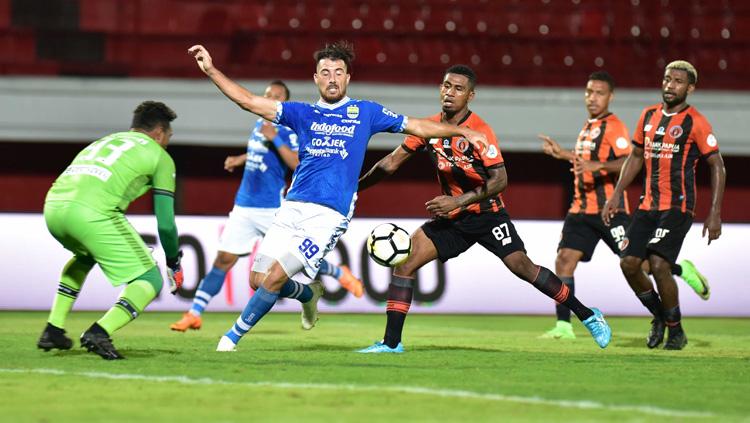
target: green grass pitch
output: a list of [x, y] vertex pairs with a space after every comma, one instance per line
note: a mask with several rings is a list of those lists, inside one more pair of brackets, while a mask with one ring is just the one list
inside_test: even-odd
[[409, 315], [405, 331], [406, 355], [365, 355], [352, 352], [382, 337], [385, 315], [322, 315], [317, 327], [307, 333], [299, 328], [299, 315], [270, 313], [239, 345], [236, 353], [215, 353], [217, 339], [232, 323], [237, 314], [206, 313], [203, 329], [182, 334], [167, 329], [178, 313], [146, 313], [114, 336], [114, 343], [127, 359], [110, 363], [78, 348], [77, 336], [101, 313], [73, 312], [66, 327], [76, 346], [70, 351], [44, 353], [34, 345], [45, 323], [47, 313], [1, 311], [0, 318], [0, 421], [17, 422], [115, 421], [230, 422], [282, 421], [326, 422], [343, 421], [671, 421], [750, 421], [750, 319], [687, 318], [683, 321], [690, 342], [684, 351], [647, 350], [644, 339], [649, 326], [647, 318], [609, 318], [615, 336], [608, 349], [600, 350], [579, 323], [574, 324], [578, 340], [566, 341], [536, 339], [553, 324], [553, 317]]

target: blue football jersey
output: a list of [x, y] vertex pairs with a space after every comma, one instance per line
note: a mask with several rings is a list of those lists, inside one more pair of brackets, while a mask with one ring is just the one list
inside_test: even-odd
[[289, 127], [298, 135], [300, 163], [294, 173], [291, 185], [287, 193], [287, 200], [315, 203], [329, 207], [350, 218], [353, 214], [359, 177], [368, 143], [372, 135], [379, 132], [403, 132], [409, 119], [405, 116], [396, 114], [378, 103], [345, 97], [336, 104], [329, 104], [319, 101], [315, 104], [292, 102], [279, 103], [275, 122]]
[[[243, 207], [266, 208], [276, 208], [280, 207], [286, 184], [286, 175], [289, 169], [276, 151], [274, 144], [266, 139], [260, 131], [265, 119], [258, 119], [248, 139], [247, 148], [247, 156], [242, 181], [235, 198], [235, 204]], [[298, 151], [297, 135], [289, 128], [279, 125], [275, 125], [277, 130], [277, 137], [294, 152]]]

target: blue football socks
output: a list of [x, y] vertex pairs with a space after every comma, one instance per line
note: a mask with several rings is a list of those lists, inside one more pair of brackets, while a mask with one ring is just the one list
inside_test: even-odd
[[232, 327], [225, 335], [229, 338], [236, 344], [263, 316], [269, 312], [279, 297], [279, 292], [272, 292], [267, 290], [262, 286], [257, 289], [255, 293], [250, 299], [241, 314]]
[[282, 286], [278, 296], [281, 298], [291, 298], [296, 299], [303, 303], [309, 302], [313, 295], [312, 289], [308, 286], [290, 279]]
[[319, 270], [319, 274], [331, 276], [337, 279], [341, 278], [341, 270], [339, 267], [332, 264], [325, 260], [322, 260]]
[[200, 283], [195, 295], [190, 311], [192, 314], [200, 316], [211, 300], [221, 289], [226, 275], [226, 272], [216, 267], [213, 267]]

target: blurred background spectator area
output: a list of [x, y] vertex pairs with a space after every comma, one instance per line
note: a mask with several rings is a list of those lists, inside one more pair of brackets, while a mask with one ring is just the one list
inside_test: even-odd
[[750, 65], [750, 55], [745, 54], [750, 38], [750, 2], [739, 0], [426, 0], [404, 1], [375, 0], [259, 1], [217, 0], [0, 0], [0, 45], [5, 53], [0, 59], [0, 74], [179, 77], [195, 77], [194, 69], [185, 66], [184, 47], [202, 41], [228, 72], [238, 77], [307, 79], [311, 73], [311, 55], [323, 42], [345, 38], [355, 42], [358, 57], [355, 69], [357, 80], [412, 83], [435, 83], [429, 77], [451, 63], [466, 63], [476, 68], [485, 84], [524, 86], [578, 86], [582, 76], [597, 68], [627, 69], [617, 77], [620, 87], [650, 87], [667, 62], [677, 56], [691, 61], [702, 71], [701, 89], [749, 89], [750, 83], [741, 71]]

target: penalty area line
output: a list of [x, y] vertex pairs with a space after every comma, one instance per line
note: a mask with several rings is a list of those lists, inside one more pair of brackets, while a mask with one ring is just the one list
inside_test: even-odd
[[717, 416], [710, 412], [688, 411], [677, 410], [648, 405], [626, 405], [608, 404], [596, 401], [555, 400], [534, 396], [522, 396], [485, 393], [463, 390], [435, 389], [422, 387], [345, 384], [310, 383], [276, 382], [242, 382], [230, 381], [208, 378], [193, 378], [186, 376], [160, 376], [98, 372], [74, 372], [56, 369], [38, 368], [22, 369], [0, 368], [0, 373], [21, 374], [35, 374], [83, 377], [96, 379], [125, 380], [164, 383], [176, 383], [188, 385], [217, 385], [251, 387], [251, 388], [266, 387], [278, 389], [304, 389], [333, 390], [356, 392], [384, 392], [401, 393], [448, 398], [456, 398], [550, 406], [565, 408], [627, 412], [633, 412], [645, 414], [672, 417], [693, 417], [697, 418], [712, 417]]

